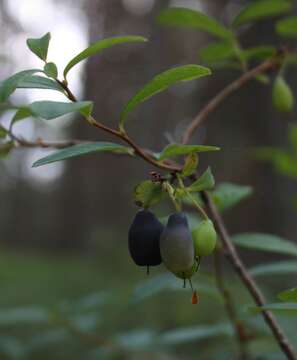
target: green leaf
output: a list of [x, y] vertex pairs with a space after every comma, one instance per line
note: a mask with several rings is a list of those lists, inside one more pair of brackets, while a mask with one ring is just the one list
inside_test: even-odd
[[100, 40], [87, 48], [72, 59], [67, 65], [64, 70], [64, 75], [65, 79], [68, 73], [75, 65], [91, 56], [99, 53], [103, 50], [114, 46], [118, 44], [133, 42], [145, 42], [148, 40], [147, 39], [141, 36], [125, 36], [121, 37], [116, 37]]
[[46, 61], [47, 57], [48, 49], [51, 36], [50, 33], [48, 33], [43, 36], [43, 37], [35, 39], [27, 39], [27, 45], [32, 52], [36, 55], [42, 60]]
[[255, 60], [263, 61], [264, 60], [272, 57], [276, 55], [277, 51], [274, 46], [265, 45], [261, 45], [263, 46], [259, 46], [248, 48], [249, 49], [244, 49], [242, 53], [243, 57], [246, 61]]
[[14, 123], [29, 117], [35, 116], [34, 115], [29, 107], [20, 107], [16, 112], [12, 120], [12, 123]]
[[171, 144], [167, 146], [166, 146], [160, 154], [156, 154], [157, 159], [160, 161], [170, 158], [180, 156], [187, 155], [191, 153], [195, 153], [212, 151], [216, 151], [220, 150], [220, 148], [212, 146], [196, 145], [187, 145], [175, 144]]
[[27, 77], [18, 84], [17, 88], [21, 88], [42, 89], [46, 89], [59, 91], [64, 92], [63, 88], [55, 81], [52, 80], [45, 77], [36, 75], [32, 75]]
[[297, 304], [297, 288], [293, 288], [282, 292], [278, 294], [278, 298], [282, 301], [287, 302], [296, 302]]
[[236, 17], [233, 22], [233, 26], [237, 27], [238, 26], [255, 21], [256, 21], [283, 14], [288, 12], [292, 9], [293, 5], [290, 0], [259, 0], [257, 1], [253, 1], [248, 4]]
[[289, 85], [284, 78], [280, 75], [275, 78], [275, 80], [273, 86], [272, 94], [272, 98], [273, 104], [276, 109], [281, 112], [290, 112], [294, 109], [294, 105], [295, 101], [294, 95]]
[[159, 335], [159, 343], [163, 345], [178, 345], [190, 342], [195, 342], [199, 340], [204, 340], [212, 338], [220, 337], [225, 336], [231, 337], [233, 332], [231, 326], [228, 324], [215, 324], [213, 325], [203, 325], [190, 327], [180, 328], [168, 331], [164, 333]]
[[36, 101], [28, 106], [35, 115], [45, 119], [49, 120], [71, 113], [76, 112], [80, 112], [84, 116], [88, 117], [92, 113], [93, 103], [89, 101], [84, 101], [72, 103], [68, 102], [43, 101], [42, 101]]
[[13, 308], [4, 310], [0, 312], [0, 326], [12, 326], [28, 324], [48, 324], [50, 316], [50, 313], [46, 309], [39, 307], [35, 307], [31, 306], [33, 307]]
[[136, 330], [130, 331], [126, 331], [125, 333], [117, 335], [113, 340], [115, 344], [119, 346], [121, 348], [132, 351], [138, 350], [142, 350], [143, 351], [144, 349], [151, 348], [155, 343], [157, 338], [157, 334], [154, 332], [150, 330], [146, 329], [138, 329]]
[[273, 312], [279, 315], [288, 316], [297, 316], [297, 304], [288, 302], [286, 303], [276, 303], [268, 304], [264, 306], [260, 307], [250, 307], [250, 310], [254, 312], [260, 312], [263, 310], [268, 310]]
[[197, 65], [185, 65], [170, 69], [156, 76], [148, 83], [135, 95], [130, 100], [123, 109], [121, 114], [120, 127], [123, 128], [124, 123], [128, 115], [137, 105], [153, 96], [154, 95], [165, 90], [169, 87], [179, 82], [193, 80], [205, 76], [210, 75], [211, 73], [210, 69]]
[[206, 15], [201, 12], [185, 8], [179, 7], [172, 7], [161, 12], [157, 19], [158, 23], [164, 25], [196, 29], [204, 31], [209, 33], [217, 37], [222, 38], [228, 39], [233, 37], [232, 32], [219, 23], [214, 19]]
[[148, 208], [159, 203], [162, 199], [164, 194], [161, 183], [155, 183], [149, 180], [147, 180], [137, 185], [134, 190], [134, 199], [136, 204], [142, 207], [147, 208]]
[[37, 167], [59, 161], [92, 153], [101, 152], [107, 152], [128, 154], [132, 153], [130, 148], [118, 144], [106, 142], [97, 142], [95, 143], [87, 143], [74, 145], [70, 147], [57, 151], [45, 157], [40, 159], [34, 163], [32, 167]]
[[256, 276], [272, 276], [285, 275], [290, 274], [297, 273], [297, 262], [295, 261], [280, 261], [282, 262], [278, 262], [261, 265], [258, 265], [250, 269], [250, 271], [251, 275]]
[[46, 63], [44, 67], [44, 71], [47, 76], [51, 78], [56, 79], [58, 75], [58, 70], [56, 64], [52, 62], [48, 62], [50, 63]]
[[276, 32], [280, 35], [291, 38], [296, 38], [297, 36], [297, 16], [292, 16], [284, 19], [279, 20], [276, 24]]
[[195, 153], [191, 153], [187, 156], [182, 172], [182, 176], [187, 177], [191, 175], [196, 172], [198, 166], [199, 160], [199, 158], [197, 154]]
[[249, 186], [244, 186], [236, 184], [228, 183], [220, 183], [212, 193], [212, 198], [219, 210], [223, 211], [232, 207], [248, 197], [252, 195], [253, 189]]
[[0, 139], [3, 138], [5, 138], [7, 135], [7, 130], [0, 125]]
[[41, 72], [43, 71], [37, 69], [33, 69], [31, 70], [27, 70], [17, 73], [3, 81], [0, 86], [0, 102], [5, 102], [14, 91], [18, 88], [19, 84], [23, 81], [29, 76], [37, 72]]
[[210, 166], [194, 183], [193, 182], [189, 188], [188, 186], [188, 191], [193, 192], [199, 192], [203, 190], [211, 190], [215, 185], [215, 181], [211, 171]]
[[277, 236], [268, 234], [258, 233], [246, 233], [242, 234], [239, 234], [232, 237], [232, 240], [237, 246], [253, 250], [272, 252], [276, 253], [289, 255], [293, 256], [297, 256], [297, 245], [294, 243]]
[[5, 158], [8, 154], [9, 156], [9, 154], [14, 147], [14, 143], [11, 141], [9, 142], [0, 144], [0, 158]]
[[200, 50], [200, 59], [205, 62], [209, 63], [222, 61], [225, 60], [232, 58], [236, 55], [234, 48], [234, 47], [231, 42], [223, 41], [219, 42], [213, 43], [205, 47]]

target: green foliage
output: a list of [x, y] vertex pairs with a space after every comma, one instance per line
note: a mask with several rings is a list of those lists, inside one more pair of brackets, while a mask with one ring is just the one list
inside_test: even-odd
[[51, 78], [56, 79], [58, 75], [58, 70], [56, 64], [52, 62], [48, 62], [50, 63], [46, 63], [44, 67], [44, 71], [47, 76]]
[[190, 153], [186, 158], [184, 166], [182, 171], [182, 175], [183, 177], [187, 177], [195, 173], [197, 169], [199, 162], [199, 158], [197, 154], [195, 153]]
[[293, 288], [282, 292], [278, 294], [278, 298], [282, 301], [287, 302], [297, 302], [297, 288]]
[[291, 10], [293, 5], [290, 0], [256, 0], [258, 1], [253, 1], [248, 4], [236, 17], [233, 22], [233, 27], [237, 27], [244, 24], [260, 20], [275, 16], [281, 15], [287, 13]]
[[166, 146], [161, 153], [157, 154], [156, 153], [156, 158], [160, 161], [170, 158], [185, 155], [187, 155], [195, 152], [196, 153], [203, 152], [216, 151], [220, 150], [220, 148], [212, 146], [196, 145], [187, 145], [175, 144], [171, 144], [167, 146]]
[[42, 60], [45, 61], [47, 60], [47, 56], [49, 44], [51, 36], [50, 33], [48, 33], [43, 36], [43, 37], [35, 39], [28, 39], [27, 41], [27, 45], [32, 52]]
[[145, 180], [147, 181], [142, 182], [135, 187], [134, 192], [134, 197], [135, 203], [144, 208], [148, 208], [159, 203], [163, 198], [164, 193], [163, 192], [162, 185], [159, 183], [155, 183], [149, 180]]
[[154, 95], [165, 90], [169, 87], [179, 82], [188, 81], [196, 79], [205, 76], [210, 75], [211, 71], [207, 68], [197, 65], [184, 65], [166, 71], [156, 76], [131, 98], [124, 108], [121, 113], [120, 128], [123, 129], [126, 119], [128, 115], [137, 105], [153, 96]]
[[175, 7], [164, 10], [160, 13], [157, 19], [159, 24], [180, 27], [191, 28], [204, 31], [209, 33], [215, 36], [220, 38], [229, 39], [233, 37], [233, 35], [231, 31], [220, 24], [215, 20], [199, 11], [195, 11], [190, 9], [179, 7]]
[[54, 90], [59, 91], [64, 93], [64, 91], [62, 87], [55, 81], [46, 77], [37, 75], [29, 75], [23, 80], [19, 82], [17, 88], [36, 89], [41, 89]]
[[222, 41], [218, 42], [212, 43], [205, 47], [200, 50], [199, 55], [201, 60], [208, 63], [218, 62], [232, 58], [235, 56], [235, 50], [233, 44], [229, 41]]
[[77, 112], [81, 113], [82, 115], [86, 117], [90, 116], [93, 108], [93, 103], [89, 101], [84, 101], [72, 103], [68, 102], [44, 101], [37, 101], [29, 105], [30, 110], [37, 116], [43, 118], [47, 120], [55, 119], [56, 118], [70, 113]]
[[0, 125], [0, 139], [3, 138], [5, 138], [7, 135], [7, 130]]
[[68, 73], [75, 65], [84, 60], [94, 55], [99, 53], [104, 50], [112, 47], [116, 45], [125, 43], [134, 42], [145, 42], [148, 40], [147, 39], [141, 36], [124, 36], [122, 37], [117, 37], [104, 39], [97, 42], [93, 44], [81, 52], [70, 61], [65, 68], [63, 73], [65, 78], [66, 78]]
[[220, 183], [212, 193], [212, 198], [219, 210], [223, 211], [232, 207], [252, 195], [253, 190], [250, 186], [246, 186], [230, 183]]
[[108, 152], [120, 154], [131, 154], [131, 149], [127, 147], [118, 144], [106, 142], [95, 142], [93, 143], [77, 144], [64, 149], [58, 150], [52, 154], [38, 160], [33, 164], [33, 167], [37, 167], [59, 161], [65, 160], [71, 158], [98, 152]]
[[234, 244], [240, 247], [252, 250], [262, 251], [267, 252], [271, 252], [293, 256], [297, 256], [297, 245], [294, 243], [277, 236], [269, 234], [255, 233], [247, 233], [245, 234], [239, 234], [232, 237], [232, 240]]
[[27, 118], [29, 117], [33, 117], [34, 115], [31, 110], [30, 108], [26, 107], [21, 107], [19, 108], [18, 108], [12, 120], [12, 124], [14, 124], [14, 123]]
[[290, 112], [293, 110], [295, 101], [293, 93], [290, 87], [286, 81], [282, 76], [277, 76], [274, 82], [272, 96], [273, 104], [278, 111], [283, 112]]
[[11, 141], [4, 143], [0, 143], [0, 158], [5, 158], [11, 151], [14, 147], [14, 145], [12, 141]]
[[296, 38], [297, 36], [297, 16], [292, 16], [284, 19], [279, 20], [276, 24], [276, 31], [279, 35], [291, 38]]
[[211, 170], [210, 166], [199, 178], [188, 187], [188, 191], [193, 192], [199, 192], [203, 190], [212, 190], [215, 185], [215, 180], [211, 171]]
[[243, 50], [242, 53], [243, 57], [246, 61], [257, 60], [262, 61], [272, 57], [276, 55], [277, 51], [275, 47], [267, 45], [260, 45], [262, 46], [257, 46], [248, 48]]
[[293, 274], [297, 273], [297, 261], [291, 261], [293, 260], [289, 261], [280, 261], [273, 263], [265, 264], [261, 264], [254, 267], [250, 269], [250, 271], [251, 275], [256, 276], [275, 276]]
[[260, 307], [250, 307], [250, 310], [254, 312], [260, 312], [263, 310], [268, 310], [280, 316], [284, 316], [293, 317], [297, 316], [297, 304], [288, 302], [288, 303], [283, 302], [285, 303], [276, 303], [268, 304], [264, 306]]

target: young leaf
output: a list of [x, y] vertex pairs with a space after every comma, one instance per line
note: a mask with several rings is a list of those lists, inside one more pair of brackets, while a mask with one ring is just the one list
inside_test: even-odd
[[210, 168], [208, 168], [194, 183], [193, 182], [189, 188], [188, 186], [188, 191], [193, 192], [199, 192], [203, 190], [211, 190], [215, 185], [215, 181]]
[[158, 183], [155, 183], [149, 180], [147, 180], [137, 185], [134, 190], [134, 199], [136, 204], [144, 208], [148, 208], [158, 203], [162, 200], [164, 193], [162, 187], [162, 185]]
[[240, 247], [246, 248], [248, 249], [261, 251], [272, 252], [281, 254], [285, 254], [293, 256], [297, 256], [297, 245], [294, 243], [274, 235], [259, 233], [245, 233], [243, 234], [239, 234], [232, 237], [234, 244]]
[[243, 50], [242, 54], [243, 58], [247, 61], [253, 60], [257, 60], [262, 61], [275, 55], [276, 55], [277, 51], [275, 48], [275, 47], [267, 45], [266, 46], [262, 45], [263, 46], [259, 46], [253, 47]]
[[278, 294], [278, 298], [282, 301], [289, 302], [297, 302], [297, 288], [293, 288], [282, 292]]
[[158, 93], [165, 90], [169, 87], [179, 82], [193, 80], [205, 76], [210, 75], [211, 73], [210, 69], [197, 65], [184, 65], [166, 71], [156, 76], [139, 91], [126, 105], [122, 111], [120, 119], [120, 126], [122, 129], [128, 115], [137, 105], [153, 96]]
[[30, 108], [23, 106], [25, 107], [20, 107], [16, 112], [12, 120], [12, 123], [14, 123], [18, 121], [22, 120], [26, 118], [34, 116]]
[[196, 145], [187, 145], [175, 144], [171, 144], [167, 146], [166, 146], [161, 153], [156, 155], [157, 159], [160, 161], [170, 158], [179, 156], [183, 155], [187, 155], [191, 153], [195, 153], [212, 151], [216, 151], [220, 150], [220, 148], [212, 146]]
[[201, 12], [185, 8], [179, 7], [172, 7], [161, 12], [157, 18], [158, 23], [164, 25], [180, 27], [191, 28], [201, 30], [209, 33], [215, 36], [220, 38], [229, 39], [233, 37], [232, 32], [212, 18], [206, 15]]
[[50, 155], [40, 159], [34, 163], [32, 167], [37, 167], [59, 161], [92, 153], [98, 152], [102, 152], [123, 153], [130, 154], [132, 153], [130, 148], [118, 144], [106, 142], [97, 142], [95, 143], [87, 143], [75, 145], [61, 150], [59, 150]]
[[283, 77], [279, 75], [276, 78], [273, 85], [272, 96], [273, 104], [276, 109], [281, 112], [290, 112], [292, 111], [294, 107], [295, 99], [292, 91], [290, 87], [286, 81]]
[[31, 70], [27, 70], [17, 73], [3, 81], [0, 86], [0, 102], [5, 102], [14, 91], [18, 88], [19, 84], [23, 81], [29, 76], [37, 72], [41, 72], [43, 71], [37, 69], [33, 69]]
[[7, 135], [7, 130], [0, 125], [0, 139], [3, 138], [5, 138]]
[[200, 50], [200, 59], [203, 61], [208, 63], [217, 62], [229, 59], [235, 56], [235, 51], [234, 47], [231, 42], [223, 41], [219, 42], [213, 43], [205, 47]]
[[276, 303], [268, 304], [264, 306], [260, 307], [250, 307], [251, 312], [260, 312], [263, 310], [268, 310], [273, 312], [279, 315], [288, 316], [297, 316], [297, 304], [289, 302], [286, 302], [282, 303]]
[[256, 21], [275, 16], [287, 13], [291, 10], [293, 5], [290, 0], [259, 0], [257, 1], [253, 1], [248, 4], [236, 17], [233, 22], [233, 26], [237, 27], [238, 26], [251, 22]]
[[131, 42], [145, 42], [148, 40], [147, 39], [141, 36], [125, 36], [121, 37], [116, 37], [100, 40], [87, 48], [72, 59], [67, 65], [64, 70], [64, 78], [66, 78], [68, 73], [75, 65], [93, 55], [99, 53], [103, 50], [114, 46], [118, 44], [126, 43]]
[[44, 67], [44, 71], [47, 76], [51, 78], [56, 79], [58, 75], [58, 71], [57, 66], [52, 62], [48, 62], [50, 63], [46, 63]]
[[276, 31], [279, 35], [292, 38], [296, 38], [297, 36], [297, 16], [292, 16], [284, 19], [279, 20], [276, 24]]
[[35, 115], [45, 119], [49, 120], [71, 113], [76, 112], [80, 112], [84, 116], [88, 117], [92, 113], [93, 103], [89, 101], [84, 101], [72, 103], [68, 102], [43, 101], [42, 101], [36, 101], [28, 106]]
[[297, 272], [297, 261], [280, 261], [282, 262], [278, 262], [261, 265], [258, 265], [250, 269], [250, 274], [254, 276], [275, 276], [291, 274], [296, 274]]
[[187, 156], [182, 172], [182, 176], [187, 177], [193, 174], [196, 170], [198, 166], [199, 160], [199, 158], [197, 154], [195, 153], [191, 153]]
[[43, 36], [43, 37], [35, 39], [27, 39], [27, 45], [31, 51], [41, 59], [41, 60], [46, 61], [47, 57], [48, 49], [51, 36], [50, 33], [48, 33]]
[[244, 186], [236, 184], [228, 183], [220, 183], [212, 193], [212, 198], [219, 210], [223, 211], [232, 207], [239, 203], [241, 201], [248, 197], [252, 194], [253, 190], [250, 186]]
[[33, 75], [27, 77], [23, 80], [19, 82], [17, 88], [22, 88], [41, 89], [54, 90], [64, 92], [63, 88], [55, 81], [54, 81], [43, 76]]

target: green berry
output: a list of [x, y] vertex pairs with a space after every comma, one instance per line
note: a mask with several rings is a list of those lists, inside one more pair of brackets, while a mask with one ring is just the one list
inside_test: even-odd
[[195, 252], [195, 256], [205, 256], [209, 255], [214, 251], [216, 244], [217, 238], [217, 234], [215, 230], [214, 226], [211, 220], [205, 220], [201, 222], [197, 228], [193, 230], [192, 235], [194, 243]]
[[275, 80], [274, 82], [272, 95], [273, 101], [273, 103], [276, 109], [281, 112], [289, 112], [293, 110], [295, 99], [294, 101], [294, 96], [291, 89], [285, 80], [282, 76], [278, 76]]
[[198, 271], [199, 265], [197, 261], [195, 261], [195, 262], [191, 268], [185, 271], [183, 271], [175, 272], [174, 275], [179, 278], [184, 279], [189, 279]]

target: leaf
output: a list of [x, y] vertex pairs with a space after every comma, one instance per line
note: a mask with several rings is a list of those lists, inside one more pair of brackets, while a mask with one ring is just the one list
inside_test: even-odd
[[213, 43], [205, 47], [200, 50], [200, 59], [205, 62], [209, 63], [216, 62], [229, 59], [235, 56], [236, 54], [234, 48], [234, 47], [231, 42], [223, 41], [219, 42]]
[[27, 324], [47, 324], [49, 321], [49, 313], [46, 309], [32, 306], [32, 307], [6, 309], [0, 312], [0, 325], [5, 326], [9, 326], [7, 325], [13, 326]]
[[294, 105], [295, 101], [294, 95], [289, 85], [283, 77], [279, 75], [275, 79], [273, 86], [272, 94], [272, 98], [273, 104], [276, 109], [277, 110], [281, 112], [290, 112], [294, 109]]
[[230, 183], [220, 183], [212, 193], [212, 198], [219, 210], [223, 211], [230, 208], [234, 206], [251, 195], [253, 191], [252, 187], [246, 186]]
[[106, 142], [96, 142], [92, 143], [87, 143], [74, 145], [64, 149], [57, 151], [52, 154], [40, 159], [34, 163], [32, 167], [37, 167], [59, 161], [92, 153], [99, 152], [105, 152], [122, 153], [131, 154], [131, 149], [127, 147], [118, 144]]
[[9, 97], [17, 88], [21, 82], [25, 80], [26, 78], [27, 77], [37, 72], [41, 72], [42, 71], [37, 69], [33, 69], [31, 70], [27, 70], [17, 73], [3, 81], [0, 86], [0, 102], [5, 102]]
[[150, 330], [146, 329], [138, 329], [131, 331], [127, 331], [123, 334], [121, 334], [117, 335], [114, 339], [115, 344], [122, 348], [130, 350], [137, 350], [141, 349], [150, 348], [155, 342], [157, 337], [156, 333]]
[[276, 253], [289, 255], [293, 256], [297, 256], [297, 245], [294, 243], [274, 235], [259, 233], [246, 233], [242, 234], [239, 234], [232, 237], [232, 240], [235, 245], [245, 248], [253, 250], [272, 252]]
[[167, 146], [166, 146], [160, 154], [156, 154], [157, 159], [160, 161], [170, 158], [185, 155], [187, 155], [191, 153], [195, 153], [212, 151], [216, 151], [220, 150], [220, 148], [212, 146], [196, 145], [187, 145], [175, 144], [171, 144]]
[[282, 262], [269, 263], [271, 264], [258, 265], [250, 269], [250, 274], [254, 276], [272, 276], [285, 275], [290, 274], [297, 273], [297, 262], [295, 261], [280, 261]]
[[297, 288], [293, 288], [282, 292], [278, 294], [278, 298], [282, 301], [287, 302], [296, 302], [297, 304]]
[[48, 62], [50, 63], [46, 63], [44, 67], [44, 71], [47, 76], [51, 78], [56, 79], [58, 75], [58, 70], [56, 64], [52, 63], [54, 62]]
[[14, 143], [11, 141], [9, 142], [0, 144], [0, 158], [5, 158], [8, 154], [9, 156], [9, 154], [14, 147]]
[[126, 43], [131, 42], [144, 42], [148, 41], [147, 39], [141, 36], [124, 36], [122, 37], [116, 37], [104, 39], [97, 42], [93, 44], [84, 50], [72, 59], [67, 65], [64, 70], [64, 75], [65, 79], [68, 73], [75, 65], [91, 56], [101, 52], [103, 50], [114, 46], [118, 44]]
[[88, 117], [92, 113], [93, 103], [89, 101], [84, 101], [72, 103], [73, 102], [66, 102], [44, 101], [36, 101], [28, 106], [35, 115], [45, 119], [49, 120], [71, 113], [76, 112], [80, 112], [84, 116]]
[[134, 190], [134, 199], [136, 204], [142, 207], [147, 208], [148, 208], [159, 203], [162, 199], [164, 194], [161, 183], [155, 183], [149, 180], [147, 180], [137, 185]]
[[55, 81], [52, 80], [45, 77], [36, 75], [32, 75], [27, 77], [18, 84], [17, 88], [23, 88], [42, 89], [46, 89], [59, 91], [64, 92], [63, 88]]
[[179, 7], [172, 7], [161, 12], [157, 18], [158, 23], [162, 25], [166, 25], [180, 27], [191, 28], [201, 30], [209, 33], [220, 38], [228, 39], [233, 37], [232, 32], [219, 23], [214, 19], [206, 15], [201, 12], [185, 8]]
[[292, 2], [289, 0], [260, 0], [254, 1], [249, 3], [235, 18], [233, 22], [233, 26], [237, 27], [243, 24], [264, 19], [275, 16], [283, 14], [289, 12], [292, 8]]
[[16, 112], [12, 120], [12, 123], [14, 123], [29, 117], [35, 116], [34, 115], [29, 107], [20, 107]]
[[297, 316], [297, 304], [288, 302], [286, 303], [276, 303], [268, 304], [264, 306], [260, 307], [250, 307], [250, 310], [254, 312], [260, 312], [263, 310], [268, 310], [273, 312], [279, 315], [288, 316]]
[[199, 192], [203, 190], [211, 190], [215, 185], [215, 181], [210, 168], [209, 166], [206, 171], [193, 183], [192, 183], [190, 187], [188, 187], [188, 191], [193, 192]]
[[199, 340], [203, 340], [216, 337], [227, 336], [229, 337], [232, 336], [232, 327], [228, 324], [216, 324], [212, 325], [203, 325], [190, 327], [180, 328], [168, 331], [164, 333], [159, 335], [159, 343], [163, 345], [178, 345], [190, 342], [195, 342]]
[[27, 39], [27, 45], [32, 52], [36, 55], [42, 60], [46, 61], [47, 57], [48, 49], [51, 36], [50, 33], [48, 33], [43, 36], [43, 37], [35, 39]]
[[5, 138], [6, 137], [8, 133], [7, 130], [0, 125], [0, 139], [3, 138]]
[[199, 158], [197, 154], [195, 153], [191, 153], [187, 156], [182, 172], [182, 176], [187, 177], [193, 174], [197, 169], [199, 161]]
[[276, 24], [276, 32], [280, 35], [286, 37], [292, 38], [296, 38], [297, 36], [297, 16], [293, 16], [283, 19], [279, 20]]
[[205, 76], [210, 75], [211, 73], [210, 69], [197, 65], [184, 65], [167, 70], [156, 76], [131, 98], [122, 111], [120, 119], [120, 127], [123, 128], [124, 123], [129, 113], [139, 104], [143, 102], [151, 97], [156, 94], [165, 90], [169, 87], [179, 82], [193, 80]]
[[245, 49], [242, 52], [243, 57], [246, 61], [255, 60], [263, 61], [263, 60], [267, 59], [276, 55], [277, 51], [274, 46], [265, 45], [261, 45], [263, 46], [258, 46]]

